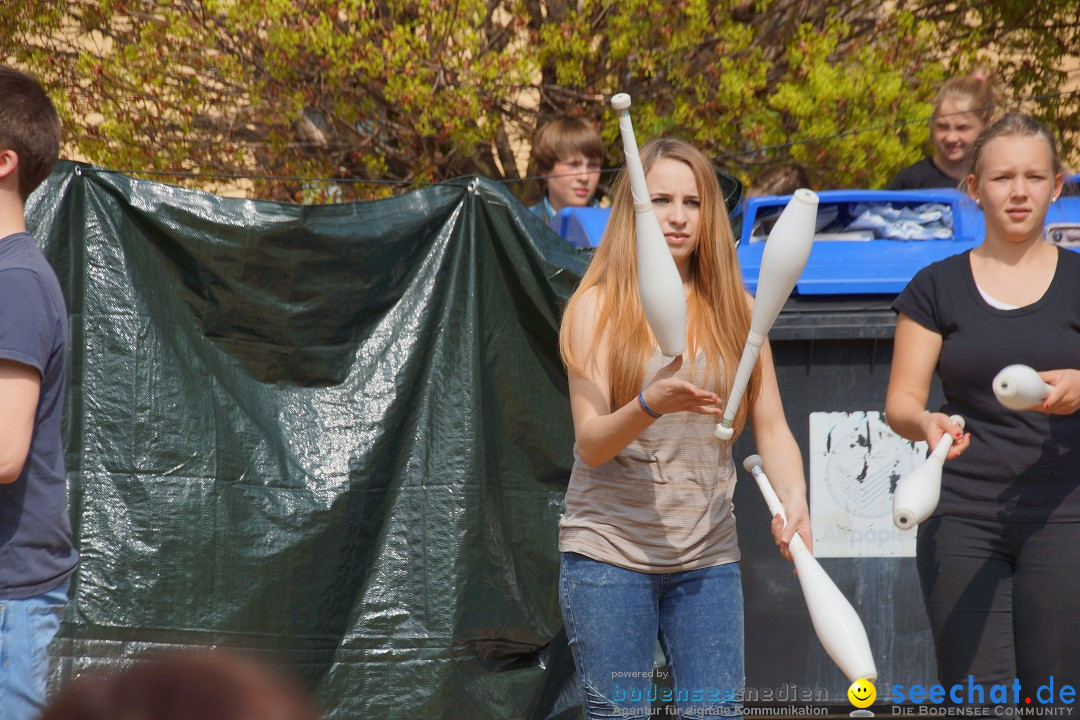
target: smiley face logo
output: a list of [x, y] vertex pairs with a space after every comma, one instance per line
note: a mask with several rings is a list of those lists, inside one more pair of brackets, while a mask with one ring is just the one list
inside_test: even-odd
[[849, 687], [847, 695], [852, 705], [858, 708], [865, 708], [871, 705], [876, 698], [876, 688], [870, 681], [860, 678]]

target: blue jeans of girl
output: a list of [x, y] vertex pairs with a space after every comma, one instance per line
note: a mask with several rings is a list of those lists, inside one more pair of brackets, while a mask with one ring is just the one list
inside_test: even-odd
[[38, 717], [45, 702], [49, 665], [49, 645], [60, 627], [62, 611], [68, 600], [68, 580], [58, 587], [38, 595], [21, 599], [0, 599], [0, 720], [32, 720]]
[[[744, 680], [743, 607], [740, 572], [738, 562], [689, 571], [664, 574], [643, 573], [621, 568], [574, 553], [561, 554], [560, 603], [570, 647], [574, 657], [583, 694], [583, 707], [586, 720], [605, 718], [648, 718], [653, 701], [674, 703], [681, 718], [741, 717], [741, 699]], [[654, 671], [652, 662], [657, 638], [667, 660], [667, 671]], [[670, 672], [670, 687], [655, 685], [656, 672]]]

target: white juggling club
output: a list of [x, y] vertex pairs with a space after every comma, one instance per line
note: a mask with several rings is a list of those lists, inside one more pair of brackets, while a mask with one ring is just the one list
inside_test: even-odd
[[676, 357], [684, 353], [686, 336], [686, 301], [681, 277], [653, 209], [629, 112], [631, 97], [624, 92], [613, 96], [610, 102], [618, 117], [626, 164], [626, 172], [629, 179], [635, 208], [638, 287], [643, 310], [650, 328], [665, 356]]
[[[946, 457], [953, 444], [953, 435], [945, 432], [927, 459], [898, 482], [893, 495], [893, 520], [896, 527], [902, 530], [909, 529], [921, 523], [928, 518], [937, 506], [940, 495], [942, 469]], [[964, 419], [956, 414], [948, 418], [963, 428], [965, 424]]]
[[[826, 651], [851, 683], [861, 678], [874, 682], [878, 677], [865, 628], [855, 610], [807, 548], [797, 532], [788, 544], [815, 632]], [[743, 467], [753, 475], [773, 516], [778, 514], [787, 522], [785, 512], [762, 467], [762, 458], [758, 455], [751, 455], [744, 460]]]
[[1043, 381], [1034, 369], [1025, 365], [1016, 364], [1005, 367], [995, 377], [992, 384], [994, 393], [1001, 404], [1012, 410], [1025, 410], [1042, 403], [1052, 390], [1052, 386]]
[[751, 324], [739, 365], [730, 388], [723, 416], [715, 431], [716, 437], [729, 441], [734, 435], [732, 425], [746, 387], [763, 344], [782, 307], [791, 293], [808, 260], [815, 230], [819, 197], [809, 189], [798, 189], [777, 220], [768, 236], [762, 256]]

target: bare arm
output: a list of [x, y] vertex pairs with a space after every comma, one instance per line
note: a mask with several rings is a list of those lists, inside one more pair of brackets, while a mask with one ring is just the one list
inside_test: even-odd
[[[611, 412], [608, 348], [605, 340], [595, 354], [595, 362], [587, 363], [585, 375], [569, 369], [569, 388], [578, 454], [587, 465], [594, 466], [608, 462], [656, 420], [644, 411], [636, 398]], [[643, 393], [646, 404], [655, 412], [662, 414], [685, 411], [713, 414], [720, 414], [719, 396], [672, 377], [682, 364], [682, 359], [678, 358], [658, 372]], [[576, 305], [572, 321], [571, 352], [583, 365], [590, 349], [596, 341], [595, 332], [598, 309], [598, 294], [594, 289], [587, 292]]]
[[8, 484], [17, 480], [23, 469], [29, 450], [40, 391], [41, 378], [37, 370], [31, 366], [8, 360], [0, 360], [0, 484]]
[[898, 317], [895, 335], [892, 365], [886, 397], [886, 419], [893, 431], [905, 438], [914, 441], [925, 441], [933, 448], [946, 432], [954, 434], [954, 443], [947, 458], [957, 458], [969, 445], [971, 435], [967, 435], [942, 413], [930, 413], [926, 408], [933, 373], [938, 361], [943, 341], [941, 335], [920, 325], [902, 312]]
[[769, 343], [765, 341], [759, 357], [762, 384], [760, 394], [751, 409], [749, 417], [753, 430], [757, 448], [764, 461], [764, 468], [787, 516], [786, 527], [778, 514], [774, 517], [772, 527], [773, 537], [785, 558], [791, 559], [787, 544], [797, 531], [812, 552], [812, 539], [807, 502], [806, 484], [800, 450], [785, 418]]

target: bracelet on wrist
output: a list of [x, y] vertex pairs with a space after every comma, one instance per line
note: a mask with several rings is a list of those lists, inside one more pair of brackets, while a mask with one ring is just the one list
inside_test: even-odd
[[662, 413], [658, 413], [649, 408], [644, 399], [643, 395], [643, 391], [639, 392], [638, 400], [639, 404], [643, 411], [653, 418], [658, 418], [662, 417]]

